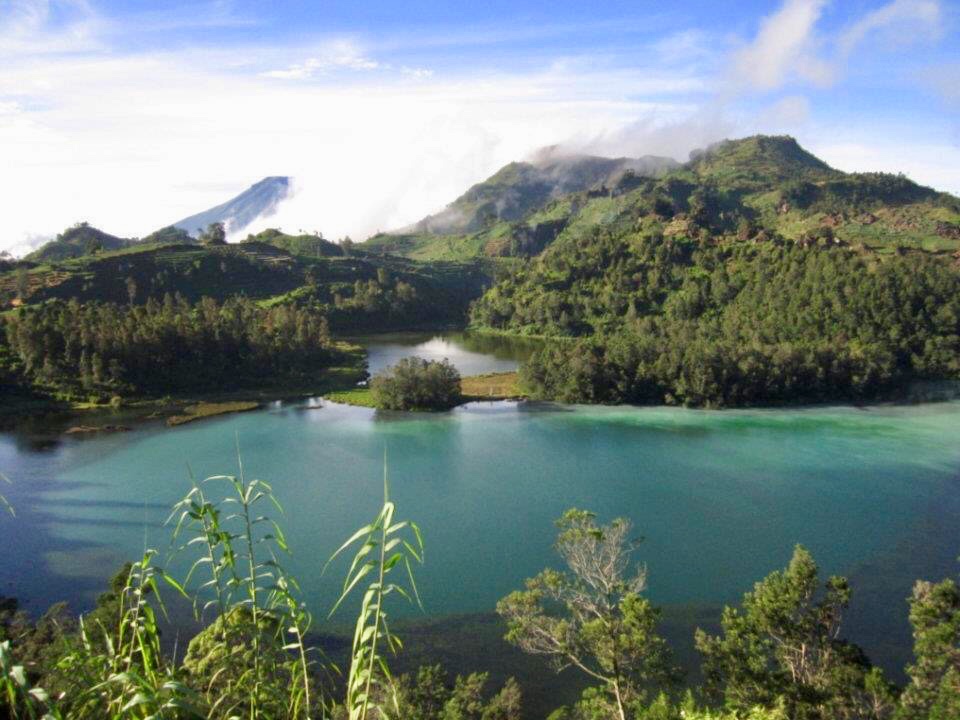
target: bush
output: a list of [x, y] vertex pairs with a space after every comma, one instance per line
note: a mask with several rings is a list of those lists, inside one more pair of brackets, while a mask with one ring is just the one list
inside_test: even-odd
[[447, 359], [440, 361], [429, 361], [416, 357], [402, 358], [396, 365], [382, 371], [373, 378], [371, 385], [374, 402], [377, 408], [389, 410], [447, 410], [459, 404], [461, 400], [461, 380], [459, 372]]

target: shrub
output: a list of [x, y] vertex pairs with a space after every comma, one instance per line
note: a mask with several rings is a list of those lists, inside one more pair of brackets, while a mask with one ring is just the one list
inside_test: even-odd
[[461, 380], [459, 372], [447, 359], [440, 361], [428, 361], [415, 356], [402, 359], [395, 365], [376, 375], [371, 382], [371, 388], [376, 408], [391, 410], [445, 410], [456, 406], [461, 400]]

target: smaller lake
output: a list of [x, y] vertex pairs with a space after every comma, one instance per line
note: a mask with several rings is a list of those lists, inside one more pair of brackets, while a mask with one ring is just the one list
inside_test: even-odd
[[464, 376], [515, 371], [521, 363], [540, 345], [536, 340], [490, 335], [483, 335], [464, 332], [435, 332], [431, 333], [399, 333], [352, 337], [348, 339], [367, 349], [369, 370], [371, 376], [405, 357], [415, 356], [427, 360], [440, 361], [447, 358]]

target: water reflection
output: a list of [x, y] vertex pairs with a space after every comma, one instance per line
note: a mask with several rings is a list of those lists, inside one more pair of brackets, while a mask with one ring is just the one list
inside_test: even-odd
[[448, 359], [464, 376], [498, 372], [512, 372], [540, 346], [539, 340], [462, 332], [447, 332], [442, 333], [398, 333], [351, 338], [350, 340], [365, 347], [368, 353], [369, 372], [374, 374], [405, 357], [414, 356], [429, 360], [438, 360]]

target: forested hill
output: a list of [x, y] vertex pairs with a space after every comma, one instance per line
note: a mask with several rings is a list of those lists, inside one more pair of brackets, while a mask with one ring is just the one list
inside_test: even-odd
[[98, 251], [118, 250], [132, 245], [134, 241], [130, 239], [122, 238], [109, 234], [91, 226], [87, 223], [81, 222], [69, 228], [52, 240], [26, 256], [27, 261], [57, 261], [91, 254]]
[[[446, 263], [421, 263], [394, 256], [379, 256], [341, 246], [314, 235], [291, 236], [270, 229], [241, 243], [204, 245], [190, 244], [141, 243], [54, 261], [25, 261], [0, 267], [0, 310], [38, 305], [54, 300], [140, 305], [151, 299], [161, 302], [167, 294], [195, 302], [206, 296], [221, 302], [238, 294], [265, 304], [317, 305], [327, 316], [333, 331], [385, 330], [465, 323], [468, 302], [478, 297], [490, 282], [490, 272], [482, 262]], [[85, 229], [90, 234], [107, 235], [93, 228]]]
[[960, 240], [960, 199], [915, 184], [902, 176], [842, 173], [827, 166], [788, 138], [755, 137], [721, 144], [694, 157], [683, 169], [658, 179], [643, 179], [631, 190], [594, 198], [567, 197], [553, 208], [569, 212], [564, 227], [544, 251], [491, 288], [472, 310], [473, 325], [507, 332], [576, 339], [551, 344], [524, 368], [524, 381], [535, 396], [582, 402], [672, 402], [696, 405], [728, 405], [880, 397], [916, 379], [960, 378], [960, 281], [956, 255]]
[[544, 148], [531, 162], [512, 162], [481, 183], [475, 184], [442, 211], [425, 218], [406, 229], [376, 236], [366, 242], [369, 247], [413, 257], [459, 259], [479, 255], [523, 254], [509, 251], [509, 229], [557, 199], [568, 194], [615, 186], [638, 176], [657, 177], [680, 166], [670, 158], [656, 156], [609, 158], [578, 154], [567, 154], [557, 148]]
[[[81, 256], [55, 260], [0, 262], [0, 395], [40, 395], [68, 400], [155, 397], [176, 391], [222, 391], [270, 387], [316, 388], [337, 364], [356, 362], [335, 347], [337, 335], [465, 325], [469, 305], [492, 281], [492, 269], [482, 261], [425, 263], [394, 256], [378, 256], [312, 235], [291, 236], [269, 229], [240, 243], [176, 244], [162, 241], [131, 244], [112, 250], [100, 246]], [[107, 235], [93, 228], [83, 228], [92, 238]]]
[[535, 256], [556, 240], [580, 237], [600, 226], [619, 232], [640, 228], [669, 236], [704, 237], [733, 236], [769, 238], [775, 236], [808, 244], [822, 239], [887, 251], [899, 246], [936, 252], [960, 250], [960, 201], [954, 197], [919, 185], [902, 176], [878, 173], [845, 173], [831, 168], [788, 137], [759, 136], [724, 142], [693, 155], [687, 164], [647, 173], [624, 169], [564, 194], [543, 196], [522, 214], [465, 213], [464, 198], [484, 197], [500, 187], [512, 189], [520, 172], [511, 165], [449, 207], [471, 222], [444, 230], [424, 228], [424, 223], [407, 231], [370, 238], [368, 245], [410, 257], [458, 259], [480, 256]]

